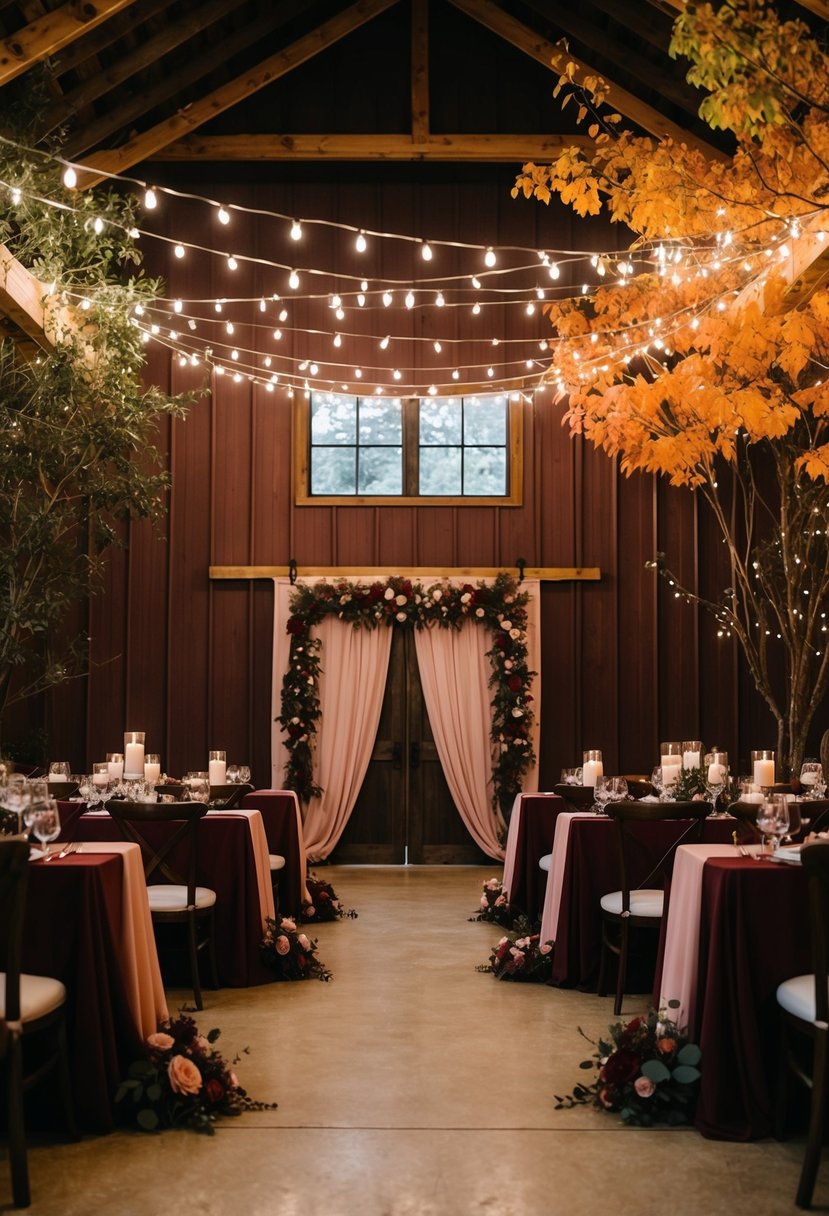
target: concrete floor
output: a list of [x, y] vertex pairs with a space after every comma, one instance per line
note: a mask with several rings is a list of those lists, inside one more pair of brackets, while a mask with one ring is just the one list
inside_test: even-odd
[[[205, 993], [207, 1007], [198, 1022], [204, 1031], [218, 1025], [225, 1056], [250, 1048], [237, 1068], [241, 1082], [253, 1097], [279, 1101], [279, 1109], [222, 1121], [213, 1139], [179, 1131], [151, 1137], [137, 1132], [32, 1148], [30, 1163], [35, 1216], [191, 1216], [467, 1216], [579, 1216], [586, 1213], [763, 1216], [792, 1211], [802, 1146], [799, 1142], [739, 1145], [703, 1140], [694, 1130], [636, 1130], [592, 1109], [555, 1112], [553, 1094], [571, 1090], [587, 1052], [576, 1027], [595, 1038], [612, 1020], [611, 1000], [542, 986], [502, 983], [475, 971], [500, 933], [497, 927], [466, 921], [476, 909], [481, 881], [495, 872], [476, 868], [333, 867], [323, 872], [360, 919], [318, 927], [319, 955], [336, 976], [330, 984], [307, 982]], [[829, 1162], [818, 1179], [815, 1208], [829, 1211]], [[0, 1205], [10, 1205], [6, 1163], [0, 1167]], [[171, 992], [171, 1010], [187, 1000], [186, 992]], [[638, 1013], [643, 1001], [633, 998], [624, 1014]]]

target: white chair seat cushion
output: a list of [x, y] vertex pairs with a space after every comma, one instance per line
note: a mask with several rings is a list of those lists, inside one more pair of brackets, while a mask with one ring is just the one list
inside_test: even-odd
[[[661, 889], [643, 889], [630, 892], [630, 915], [659, 919], [663, 915], [664, 893]], [[612, 915], [622, 915], [622, 892], [618, 890], [602, 896], [600, 901], [602, 909]]]
[[552, 854], [548, 854], [541, 857], [538, 863], [539, 867], [542, 871], [549, 872], [551, 864]]
[[[63, 1004], [66, 998], [66, 989], [60, 981], [49, 977], [35, 975], [21, 974], [20, 981], [20, 995], [21, 1017], [23, 1022], [36, 1020], [52, 1012]], [[6, 974], [0, 971], [0, 1018], [6, 1018]]]
[[807, 974], [794, 977], [781, 983], [777, 990], [777, 1001], [783, 1010], [807, 1022], [815, 1022], [815, 978], [813, 974]]
[[271, 871], [277, 871], [283, 869], [287, 863], [283, 856], [276, 854], [269, 854], [269, 863]]
[[[149, 903], [151, 912], [182, 912], [188, 909], [187, 895], [187, 889], [186, 885], [164, 884], [148, 886]], [[195, 887], [195, 908], [207, 908], [216, 904], [216, 894], [211, 888]]]

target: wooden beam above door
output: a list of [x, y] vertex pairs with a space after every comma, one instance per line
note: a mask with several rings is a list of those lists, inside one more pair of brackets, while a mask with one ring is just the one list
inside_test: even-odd
[[[515, 567], [425, 567], [395, 568], [393, 574], [410, 578], [443, 578], [456, 577], [491, 578], [505, 572], [519, 572]], [[249, 580], [291, 576], [291, 568], [286, 565], [279, 566], [211, 565], [208, 572], [211, 580]], [[524, 567], [524, 578], [546, 581], [601, 581], [601, 567]], [[343, 566], [319, 567], [297, 567], [296, 578], [353, 578], [359, 576], [374, 578], [389, 577], [389, 567]]]

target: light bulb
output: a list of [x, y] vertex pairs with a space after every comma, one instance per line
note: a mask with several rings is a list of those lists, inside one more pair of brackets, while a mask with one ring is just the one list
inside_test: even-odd
[[471, 284], [476, 290], [481, 288], [481, 283], [477, 276], [473, 275], [471, 279]]
[[340, 307], [342, 302], [339, 295], [336, 294], [331, 297], [330, 306], [332, 309], [336, 309]]
[[334, 337], [333, 341], [333, 345], [339, 348], [342, 344], [342, 337], [338, 332]]
[[433, 347], [436, 353], [441, 353], [442, 349], [442, 346], [440, 342], [436, 340], [433, 344]]
[[222, 313], [222, 304], [220, 301], [216, 301], [214, 305], [214, 310], [218, 313]]
[[273, 384], [269, 382], [265, 384], [265, 387], [266, 391], [272, 393], [274, 390]]
[[335, 315], [338, 320], [343, 320], [345, 316], [345, 312], [343, 308], [339, 307], [336, 311]]
[[356, 368], [354, 373], [356, 378], [358, 379], [362, 378], [362, 371], [360, 368]]
[[484, 259], [485, 265], [490, 268], [495, 266], [497, 259], [494, 251], [491, 247], [487, 249]]
[[405, 298], [405, 305], [407, 309], [413, 309], [415, 302], [415, 297], [411, 289], [407, 294]]
[[302, 237], [302, 230], [300, 222], [298, 220], [294, 220], [291, 227], [290, 232], [291, 239], [298, 242]]
[[152, 188], [148, 188], [145, 192], [144, 199], [144, 205], [149, 210], [154, 210], [157, 206], [157, 198], [155, 192]]
[[558, 265], [554, 262], [549, 263], [548, 271], [549, 277], [553, 280], [557, 280], [560, 276], [560, 271]]
[[219, 222], [225, 225], [229, 224], [231, 218], [229, 213], [223, 206], [219, 206], [217, 215]]
[[535, 306], [534, 302], [530, 301], [526, 306], [526, 313], [529, 317], [535, 313]]
[[310, 367], [310, 371], [312, 375], [316, 375], [319, 369], [317, 364], [311, 363]]
[[386, 350], [388, 348], [390, 340], [389, 336], [387, 334], [381, 341], [379, 345], [382, 350]]
[[294, 290], [298, 289], [300, 283], [299, 276], [296, 270], [292, 270], [289, 277], [288, 284], [291, 289]]
[[272, 364], [272, 360], [270, 356], [266, 356], [263, 361], [265, 367], [270, 368]]
[[226, 321], [226, 333], [229, 335], [233, 335], [235, 327], [231, 321]]
[[444, 307], [445, 301], [443, 294], [439, 291], [436, 297], [435, 301], [436, 307]]
[[366, 251], [367, 243], [364, 232], [361, 230], [358, 234], [355, 240], [355, 247], [357, 251], [361, 253]]
[[241, 375], [237, 372], [236, 374], [235, 372], [233, 379], [234, 383], [241, 383], [242, 379]]
[[170, 340], [174, 342], [178, 340], [178, 332], [174, 330], [170, 330], [169, 335]]
[[181, 313], [183, 305], [182, 306], [182, 301], [177, 299], [174, 303], [173, 307], [176, 313]]
[[231, 357], [234, 361], [238, 361], [239, 357], [239, 352], [236, 348], [231, 351]]
[[382, 300], [384, 307], [388, 307], [392, 304], [393, 298], [392, 293], [388, 291], [383, 292]]
[[174, 249], [175, 256], [179, 259], [183, 259], [185, 255], [185, 249], [181, 244], [177, 244]]
[[494, 369], [491, 365], [487, 370], [487, 376], [491, 378], [494, 376]]
[[66, 188], [73, 189], [77, 184], [77, 175], [75, 170], [71, 165], [66, 167], [63, 174], [63, 183]]
[[357, 296], [358, 307], [364, 307], [366, 300], [365, 294], [361, 292]]
[[227, 258], [227, 266], [229, 270], [234, 271], [238, 268], [238, 263], [236, 259], [232, 255]]
[[283, 308], [279, 314], [279, 321], [283, 323], [287, 321], [288, 317], [288, 313], [287, 309]]
[[497, 347], [498, 346], [500, 341], [497, 337], [493, 337], [492, 341], [492, 345], [493, 347]]
[[424, 242], [421, 247], [421, 255], [424, 261], [428, 261], [432, 260], [432, 250], [428, 242]]
[[481, 305], [477, 302], [473, 305], [472, 310], [473, 315], [479, 315], [481, 311]]
[[266, 302], [264, 298], [262, 298], [259, 304], [259, 309], [263, 314], [266, 310]]
[[460, 374], [458, 370], [457, 369], [452, 372], [452, 377], [455, 381], [459, 380], [460, 376]]
[[430, 396], [435, 396], [437, 393], [437, 386], [433, 384], [429, 386], [428, 392]]

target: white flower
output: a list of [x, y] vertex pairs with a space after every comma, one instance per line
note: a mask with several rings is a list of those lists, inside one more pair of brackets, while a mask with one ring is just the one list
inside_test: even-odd
[[521, 632], [518, 628], [514, 628], [510, 630], [509, 636], [514, 640], [522, 637]]
[[514, 707], [511, 712], [513, 717], [519, 719], [524, 716], [524, 711], [518, 707]]
[[420, 604], [422, 602], [422, 598], [419, 594], [415, 594], [414, 600], [416, 604]]
[[509, 632], [512, 628], [512, 621], [502, 618], [499, 621], [500, 626], [505, 632]]
[[512, 604], [515, 598], [512, 594], [504, 595], [504, 604]]
[[393, 588], [387, 587], [384, 593], [384, 599], [389, 600], [394, 599], [395, 595]]
[[293, 717], [290, 721], [292, 722], [290, 723], [295, 725], [300, 723], [300, 721], [299, 717]]
[[436, 588], [433, 592], [433, 599], [439, 602], [442, 597], [443, 593], [440, 588]]
[[352, 598], [350, 594], [346, 594], [341, 596], [339, 601], [341, 605], [348, 603]]
[[504, 661], [504, 666], [505, 670], [511, 670], [513, 666], [513, 660], [508, 659]]
[[407, 618], [405, 612], [398, 612], [396, 615], [396, 619], [400, 622], [405, 622]]
[[502, 743], [500, 749], [502, 754], [508, 753], [509, 749], [509, 745], [505, 743]]
[[402, 594], [398, 594], [395, 598], [395, 603], [402, 606], [407, 603], [407, 597]]
[[466, 604], [470, 602], [471, 598], [471, 594], [467, 592], [462, 594], [460, 598], [460, 603]]
[[484, 617], [485, 613], [484, 608], [478, 607], [475, 612], [476, 617], [480, 618]]

